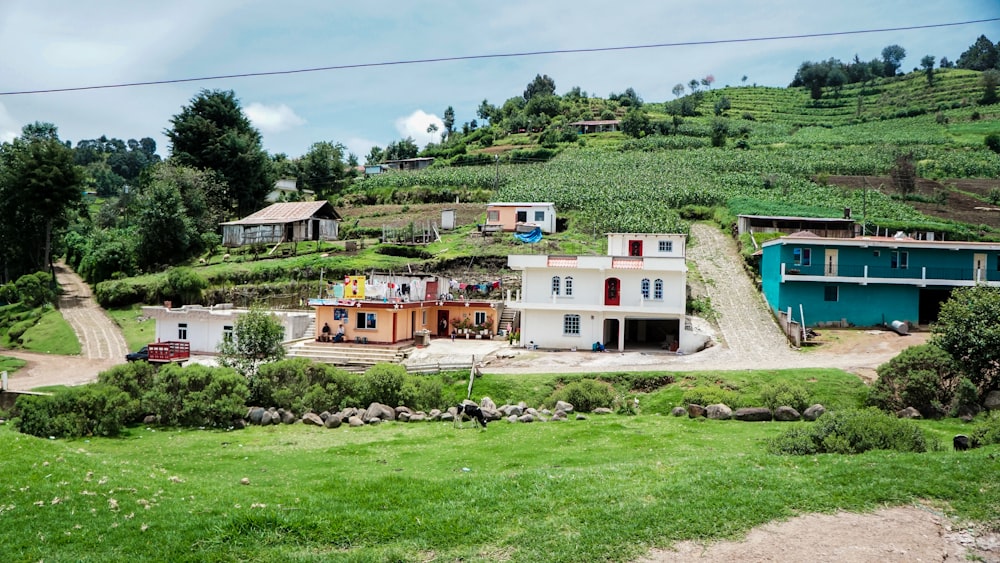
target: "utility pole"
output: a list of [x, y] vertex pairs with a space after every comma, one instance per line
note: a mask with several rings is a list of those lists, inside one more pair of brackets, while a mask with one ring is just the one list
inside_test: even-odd
[[498, 191], [499, 179], [499, 163], [500, 157], [498, 153], [495, 157], [495, 162], [496, 170], [495, 174], [494, 191]]

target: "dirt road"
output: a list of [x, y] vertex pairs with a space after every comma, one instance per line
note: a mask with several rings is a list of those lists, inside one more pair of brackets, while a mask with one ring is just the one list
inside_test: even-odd
[[14, 350], [2, 350], [0, 354], [25, 360], [27, 364], [9, 378], [10, 390], [29, 390], [39, 387], [55, 385], [77, 385], [96, 380], [98, 373], [118, 363], [122, 363], [127, 352], [125, 341], [119, 328], [96, 303], [88, 286], [78, 275], [63, 264], [56, 264], [56, 279], [64, 291], [59, 300], [59, 309], [63, 316], [76, 333], [82, 349], [80, 356], [61, 356]]

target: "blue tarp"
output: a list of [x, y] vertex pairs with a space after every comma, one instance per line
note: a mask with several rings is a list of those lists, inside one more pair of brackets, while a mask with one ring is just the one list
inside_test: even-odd
[[539, 242], [542, 238], [542, 232], [539, 227], [535, 227], [534, 229], [527, 233], [515, 233], [514, 236], [522, 242], [529, 243], [535, 243]]

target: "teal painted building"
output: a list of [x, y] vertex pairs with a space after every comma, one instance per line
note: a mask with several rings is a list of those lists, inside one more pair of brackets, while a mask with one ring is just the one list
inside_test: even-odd
[[811, 233], [797, 233], [763, 243], [761, 263], [762, 289], [766, 301], [774, 312], [791, 310], [792, 318], [809, 326], [844, 323], [854, 326], [877, 326], [897, 320], [924, 325], [937, 319], [941, 304], [955, 287], [983, 284], [1000, 287], [1000, 244], [951, 241], [924, 241], [903, 237], [863, 237], [844, 239], [818, 237]]

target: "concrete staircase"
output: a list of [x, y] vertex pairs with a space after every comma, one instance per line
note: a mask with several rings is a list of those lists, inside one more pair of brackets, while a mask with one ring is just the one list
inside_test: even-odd
[[505, 307], [501, 314], [498, 326], [499, 329], [505, 329], [509, 325], [515, 330], [519, 329], [518, 317], [519, 311], [510, 307]]
[[396, 346], [388, 346], [373, 344], [339, 343], [325, 343], [315, 342], [314, 337], [296, 341], [288, 345], [286, 349], [286, 357], [293, 358], [306, 358], [319, 362], [333, 364], [351, 371], [362, 371], [377, 363], [400, 363], [407, 358], [414, 348], [412, 345]]

